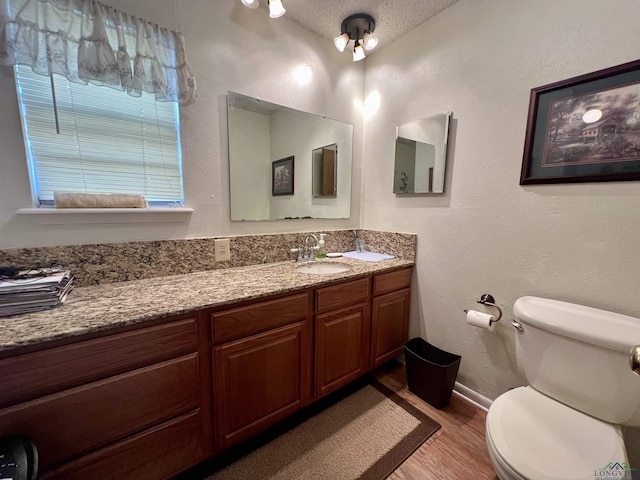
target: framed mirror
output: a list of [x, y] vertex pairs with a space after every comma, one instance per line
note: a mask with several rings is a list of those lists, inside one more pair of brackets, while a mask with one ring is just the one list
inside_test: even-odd
[[[297, 110], [232, 92], [228, 92], [228, 121], [231, 221], [260, 221], [309, 218], [345, 219], [350, 217], [353, 129], [352, 125], [317, 115]], [[285, 167], [278, 162], [295, 157], [295, 169], [289, 167], [286, 190], [273, 187], [275, 181], [279, 187], [280, 180], [274, 176], [274, 167], [278, 172]], [[316, 187], [316, 182], [320, 182], [324, 186]], [[322, 173], [315, 170], [322, 167]]]
[[335, 197], [337, 193], [337, 159], [338, 147], [336, 143], [319, 148], [314, 149], [312, 153], [312, 193], [314, 198], [323, 197]]
[[423, 194], [444, 193], [444, 184], [447, 154], [448, 132], [452, 112], [443, 113], [404, 124], [397, 127], [395, 151], [393, 193], [400, 195], [405, 194]]

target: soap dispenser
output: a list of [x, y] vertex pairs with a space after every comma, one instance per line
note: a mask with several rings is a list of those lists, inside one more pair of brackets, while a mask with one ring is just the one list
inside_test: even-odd
[[316, 258], [324, 258], [326, 257], [325, 246], [325, 233], [321, 233], [319, 236], [318, 245], [318, 249], [316, 254]]

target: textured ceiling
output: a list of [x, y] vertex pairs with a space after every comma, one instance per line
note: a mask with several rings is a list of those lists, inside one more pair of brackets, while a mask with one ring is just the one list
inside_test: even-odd
[[328, 39], [332, 39], [340, 33], [340, 27], [343, 19], [354, 13], [365, 13], [371, 15], [376, 21], [375, 35], [379, 40], [376, 50], [381, 48], [419, 25], [456, 2], [458, 0], [282, 0], [286, 12], [285, 16]]

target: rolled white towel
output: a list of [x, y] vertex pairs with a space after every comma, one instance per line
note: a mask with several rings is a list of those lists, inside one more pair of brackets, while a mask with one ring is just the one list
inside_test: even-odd
[[144, 208], [148, 206], [144, 196], [132, 194], [93, 194], [70, 192], [54, 192], [54, 200], [56, 208]]

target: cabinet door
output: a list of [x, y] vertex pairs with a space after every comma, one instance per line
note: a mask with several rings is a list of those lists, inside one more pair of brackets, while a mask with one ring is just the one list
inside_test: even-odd
[[311, 398], [311, 348], [310, 323], [307, 321], [276, 329], [213, 348], [214, 376], [214, 403], [218, 448], [223, 449], [251, 436], [291, 414], [309, 402]]
[[326, 314], [316, 316], [316, 351], [315, 394], [316, 398], [327, 394], [361, 376], [367, 371], [369, 350], [370, 320], [368, 304], [364, 303]]
[[408, 330], [410, 299], [410, 289], [406, 288], [386, 295], [373, 298], [372, 305], [371, 369], [374, 368], [402, 353], [404, 345], [408, 338]]

